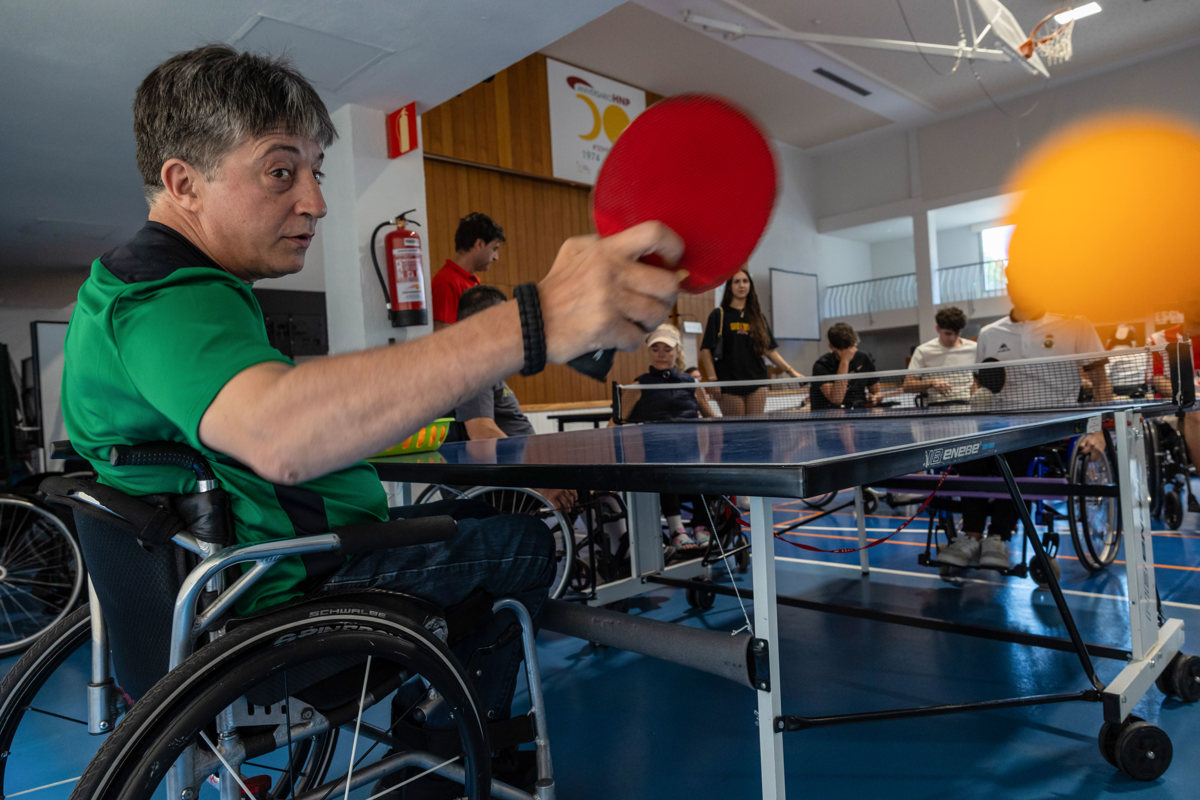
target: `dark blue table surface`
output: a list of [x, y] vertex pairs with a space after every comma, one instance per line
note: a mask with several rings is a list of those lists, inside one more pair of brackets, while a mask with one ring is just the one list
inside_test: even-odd
[[1099, 413], [1095, 410], [998, 415], [931, 417], [899, 417], [846, 414], [845, 418], [750, 422], [730, 421], [633, 425], [501, 439], [445, 444], [437, 453], [381, 459], [374, 462], [383, 480], [690, 493], [756, 494], [797, 498], [1063, 439], [1085, 432], [1087, 420]]

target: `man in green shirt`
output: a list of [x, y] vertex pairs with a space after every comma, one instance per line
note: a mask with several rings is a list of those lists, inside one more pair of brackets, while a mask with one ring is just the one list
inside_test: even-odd
[[[678, 290], [678, 276], [637, 261], [651, 252], [674, 264], [683, 249], [677, 235], [653, 222], [605, 239], [583, 237], [566, 241], [543, 280], [517, 288], [518, 297], [440, 333], [402, 344], [295, 364], [269, 346], [262, 315], [249, 289], [254, 281], [299, 272], [326, 209], [320, 188], [323, 151], [337, 135], [326, 110], [312, 86], [286, 63], [213, 45], [176, 55], [154, 69], [137, 90], [133, 107], [138, 161], [149, 206], [148, 223], [132, 240], [94, 261], [66, 335], [62, 411], [75, 448], [93, 464], [102, 481], [134, 494], [194, 490], [191, 474], [168, 468], [113, 469], [107, 462], [112, 445], [159, 440], [182, 441], [207, 455], [233, 500], [237, 539], [249, 542], [321, 532], [335, 525], [381, 519], [387, 515], [384, 491], [366, 457], [402, 439], [443, 410], [519, 369], [530, 373], [601, 347], [635, 348], [644, 332], [665, 318]], [[462, 519], [454, 541], [365, 553], [340, 564], [280, 562], [248, 604], [254, 610], [302, 595], [313, 585], [392, 588], [450, 606], [476, 591], [521, 599], [535, 615], [554, 573], [553, 544], [543, 528], [525, 518]], [[517, 642], [480, 694], [494, 713], [505, 715], [521, 656]]]

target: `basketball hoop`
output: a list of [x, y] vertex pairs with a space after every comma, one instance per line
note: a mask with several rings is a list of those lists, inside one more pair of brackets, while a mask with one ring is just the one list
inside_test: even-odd
[[1029, 36], [1018, 48], [1021, 54], [1028, 60], [1036, 50], [1038, 55], [1051, 65], [1068, 61], [1073, 55], [1072, 38], [1074, 18], [1052, 30], [1042, 37], [1038, 38], [1038, 31], [1058, 14], [1071, 9], [1065, 8], [1051, 13], [1044, 18], [1034, 27]]

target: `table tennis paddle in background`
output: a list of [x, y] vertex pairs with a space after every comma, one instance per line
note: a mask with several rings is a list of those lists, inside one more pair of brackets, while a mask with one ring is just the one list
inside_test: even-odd
[[[659, 220], [680, 235], [684, 243], [683, 257], [673, 268], [690, 272], [680, 286], [686, 291], [698, 294], [722, 284], [745, 263], [760, 239], [773, 211], [777, 191], [776, 166], [771, 147], [756, 121], [730, 101], [711, 95], [683, 94], [660, 101], [639, 115], [616, 140], [600, 169], [591, 198], [592, 219], [600, 236], [610, 236], [645, 221]], [[569, 365], [585, 374], [602, 380], [611, 367], [612, 351], [597, 351], [572, 360]], [[653, 255], [643, 260], [662, 265]]]

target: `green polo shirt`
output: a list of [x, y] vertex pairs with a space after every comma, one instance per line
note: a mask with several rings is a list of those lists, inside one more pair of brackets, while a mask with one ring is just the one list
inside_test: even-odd
[[[231, 495], [238, 542], [249, 543], [326, 532], [332, 526], [387, 518], [386, 497], [373, 467], [363, 462], [296, 486], [274, 485], [201, 444], [198, 434], [199, 421], [218, 392], [236, 374], [259, 362], [292, 362], [269, 344], [262, 312], [248, 285], [227, 274], [177, 232], [151, 221], [127, 244], [97, 259], [80, 291], [65, 340], [62, 405], [65, 424], [74, 448], [93, 465], [101, 481], [133, 495], [194, 492], [195, 479], [189, 470], [171, 467], [112, 467], [107, 459], [112, 445], [166, 440], [186, 443], [208, 457], [222, 485]], [[238, 606], [244, 614], [303, 594], [305, 582], [330, 566], [291, 557], [278, 562]]]

